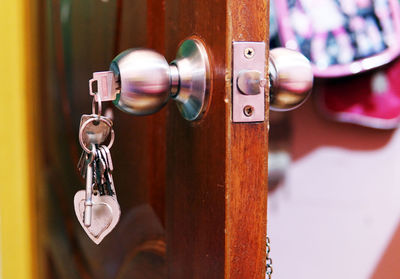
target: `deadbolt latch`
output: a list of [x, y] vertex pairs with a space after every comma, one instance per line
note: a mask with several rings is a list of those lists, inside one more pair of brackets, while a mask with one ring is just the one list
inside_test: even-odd
[[[232, 118], [233, 122], [259, 122], [265, 120], [265, 112], [266, 96], [270, 97], [270, 110], [285, 111], [291, 110], [301, 105], [308, 97], [313, 84], [313, 75], [311, 65], [307, 58], [300, 53], [286, 48], [277, 48], [270, 51], [269, 59], [268, 76], [264, 74], [266, 66], [265, 62], [266, 58], [265, 51], [266, 47], [264, 42], [233, 42], [233, 73], [232, 108]], [[265, 94], [267, 88], [269, 94]]]

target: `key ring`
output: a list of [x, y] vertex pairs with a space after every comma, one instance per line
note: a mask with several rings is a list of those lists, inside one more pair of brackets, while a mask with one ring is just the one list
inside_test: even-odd
[[101, 121], [105, 123], [110, 129], [111, 136], [110, 141], [107, 147], [109, 150], [112, 147], [114, 140], [115, 137], [114, 130], [111, 123], [105, 119], [101, 117], [98, 118], [100, 119], [94, 118], [90, 118], [83, 123], [79, 131], [79, 143], [86, 153], [91, 153], [91, 150], [86, 147], [83, 141], [83, 132], [87, 125], [95, 121]]
[[97, 111], [98, 109], [97, 115], [99, 120], [100, 120], [100, 118], [102, 114], [102, 103], [100, 94], [97, 94], [96, 97], [93, 97], [92, 104], [92, 114], [96, 114], [95, 112], [96, 110], [95, 106], [96, 98], [97, 96], [98, 102], [98, 106]]

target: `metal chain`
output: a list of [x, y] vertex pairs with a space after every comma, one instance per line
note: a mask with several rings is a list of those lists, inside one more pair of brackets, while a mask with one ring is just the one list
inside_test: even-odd
[[272, 258], [270, 258], [269, 254], [271, 250], [270, 244], [270, 240], [268, 236], [267, 235], [266, 242], [266, 279], [271, 279], [272, 277], [273, 270], [272, 265]]

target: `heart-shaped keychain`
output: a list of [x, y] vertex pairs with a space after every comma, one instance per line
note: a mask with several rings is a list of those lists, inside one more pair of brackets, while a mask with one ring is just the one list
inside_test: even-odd
[[[110, 117], [102, 115], [102, 100], [110, 101], [110, 94], [113, 89], [110, 82], [113, 81], [113, 72], [94, 73], [94, 79], [90, 80], [90, 95], [94, 96], [92, 104], [92, 114], [88, 115], [82, 115], [79, 130], [79, 142], [83, 150], [78, 167], [83, 178], [86, 179], [86, 189], [76, 192], [74, 199], [74, 207], [76, 215], [82, 227], [92, 241], [98, 244], [114, 229], [119, 220], [121, 212], [119, 204], [117, 200], [116, 193], [112, 176], [113, 167], [110, 149], [112, 147], [114, 140], [113, 122]], [[96, 80], [98, 92], [93, 92], [92, 84]], [[107, 146], [101, 144], [109, 137], [109, 142]], [[96, 101], [97, 103], [97, 114], [96, 111]]]
[[89, 237], [98, 245], [114, 228], [117, 224], [119, 220], [121, 212], [119, 205], [117, 201], [114, 197], [106, 195], [102, 196], [98, 195], [93, 195], [92, 200], [92, 214], [91, 222], [90, 226], [85, 226], [84, 221], [85, 201], [86, 197], [86, 193], [84, 190], [80, 190], [75, 194], [74, 201], [74, 207], [76, 215], [81, 225]]

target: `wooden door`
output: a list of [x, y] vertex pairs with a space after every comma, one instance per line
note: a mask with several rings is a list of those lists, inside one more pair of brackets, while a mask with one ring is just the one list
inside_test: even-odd
[[237, 0], [217, 1], [213, 0], [197, 1], [178, 1], [166, 0], [166, 31], [165, 36], [167, 57], [172, 58], [179, 42], [189, 36], [195, 35], [200, 37], [208, 48], [211, 57], [212, 79], [211, 100], [208, 112], [200, 123], [191, 123], [184, 121], [175, 108], [170, 108], [167, 120], [167, 175], [166, 202], [166, 228], [168, 271], [169, 278], [263, 278], [265, 274], [265, 252], [267, 181], [267, 122], [254, 124], [246, 123], [239, 124], [232, 122], [231, 82], [232, 78], [232, 41], [267, 41], [267, 1], [245, 1]]
[[[232, 123], [231, 95], [232, 79], [232, 41], [249, 41], [268, 42], [268, 0], [241, 1], [237, 0], [161, 0], [69, 1], [55, 0], [40, 2], [42, 66], [42, 132], [44, 181], [38, 191], [39, 203], [39, 250], [41, 278], [233, 278], [265, 278], [265, 248], [267, 201], [268, 103], [265, 121], [256, 123]], [[90, 112], [90, 99], [87, 92], [87, 82], [93, 71], [106, 70], [113, 57], [122, 50], [134, 47], [147, 47], [155, 49], [172, 61], [180, 41], [192, 36], [197, 37], [203, 41], [210, 55], [212, 72], [211, 101], [206, 114], [201, 121], [188, 122], [181, 117], [176, 107], [172, 103], [155, 115], [144, 117], [134, 117], [114, 109], [116, 140], [112, 153], [115, 167], [114, 178], [122, 209], [121, 220], [115, 231], [98, 246], [94, 245], [84, 234], [74, 215], [72, 203], [74, 193], [84, 186], [75, 168], [80, 152], [77, 136], [80, 114]]]

